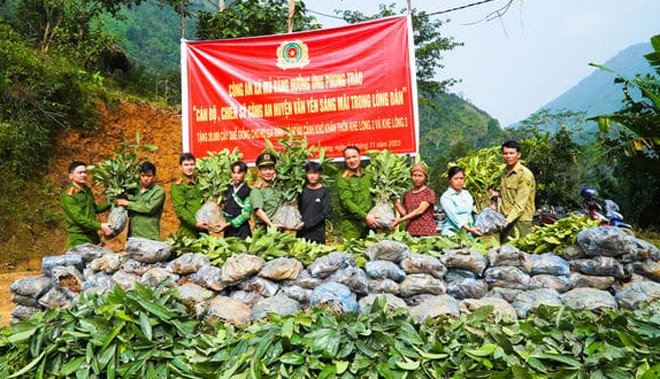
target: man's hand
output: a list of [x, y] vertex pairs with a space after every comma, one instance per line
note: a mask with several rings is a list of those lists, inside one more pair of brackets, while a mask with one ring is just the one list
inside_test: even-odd
[[129, 203], [130, 202], [126, 199], [118, 199], [117, 198], [116, 203], [118, 206], [127, 207]]
[[209, 228], [207, 224], [207, 223], [202, 222], [198, 222], [195, 226], [197, 230], [206, 231], [208, 232]]
[[373, 229], [375, 229], [379, 227], [379, 224], [376, 217], [372, 215], [367, 215], [365, 219], [367, 225]]
[[113, 234], [113, 230], [111, 228], [109, 223], [102, 223], [101, 226], [101, 230], [105, 236], [109, 236]]
[[474, 235], [478, 237], [483, 236], [483, 232], [478, 228], [474, 227], [467, 230], [472, 233]]

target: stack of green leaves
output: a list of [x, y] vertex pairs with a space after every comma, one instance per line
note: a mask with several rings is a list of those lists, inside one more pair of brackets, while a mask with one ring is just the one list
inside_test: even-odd
[[315, 146], [309, 146], [305, 137], [295, 136], [292, 132], [287, 135], [281, 138], [278, 142], [281, 151], [277, 152], [275, 147], [269, 140], [265, 140], [269, 150], [276, 153], [278, 160], [276, 167], [276, 186], [282, 191], [283, 195], [284, 201], [288, 203], [297, 203], [299, 197], [306, 183], [306, 174], [304, 170], [305, 163], [314, 158], [318, 155], [318, 160], [324, 171], [324, 180], [335, 175], [336, 169], [331, 163], [331, 159], [326, 156], [324, 148], [318, 148]]
[[196, 163], [196, 178], [198, 182], [198, 186], [204, 202], [211, 201], [220, 204], [224, 202], [224, 195], [229, 185], [232, 184], [230, 164], [243, 158], [237, 147], [230, 151], [226, 148], [219, 152], [209, 152], [208, 156], [198, 159]]
[[490, 204], [490, 195], [488, 189], [494, 189], [499, 187], [502, 173], [505, 167], [505, 165], [502, 160], [500, 149], [499, 147], [491, 147], [493, 148], [484, 149], [477, 151], [470, 151], [463, 157], [454, 162], [449, 162], [447, 169], [456, 166], [462, 167], [465, 171], [465, 177], [464, 188], [473, 196], [477, 210], [480, 211]]
[[523, 238], [519, 238], [511, 241], [511, 244], [528, 253], [538, 254], [548, 252], [554, 252], [556, 253], [569, 246], [576, 244], [578, 233], [588, 228], [598, 226], [599, 220], [592, 220], [587, 216], [583, 216], [569, 215], [571, 216], [558, 220], [555, 224], [537, 227], [534, 231]]
[[172, 236], [168, 241], [173, 252], [179, 255], [187, 253], [202, 253], [208, 256], [212, 264], [221, 267], [230, 256], [244, 253], [258, 256], [267, 261], [282, 257], [297, 259], [306, 266], [318, 258], [337, 250], [332, 246], [322, 245], [297, 238], [293, 234], [277, 231], [273, 228], [268, 230], [257, 229], [252, 236], [244, 240], [235, 237], [219, 238], [203, 234], [198, 240], [182, 236]]
[[0, 337], [0, 376], [9, 378], [73, 377], [82, 378], [355, 378], [439, 378], [443, 377], [524, 378], [561, 377], [656, 378], [660, 373], [660, 304], [656, 303], [637, 311], [570, 311], [561, 307], [542, 306], [526, 320], [516, 321], [494, 317], [492, 305], [458, 318], [442, 317], [419, 324], [401, 310], [390, 311], [381, 297], [362, 313], [339, 314], [328, 308], [318, 308], [284, 317], [272, 313], [267, 320], [236, 328], [220, 324], [206, 325], [192, 318], [172, 295], [174, 290], [164, 291], [162, 286], [153, 291], [138, 285], [135, 292], [125, 293], [117, 288], [105, 299], [93, 296], [82, 298], [67, 311], [52, 310], [2, 330]]
[[[114, 202], [115, 199], [122, 198], [127, 198], [128, 193], [139, 189], [140, 183], [139, 164], [140, 166], [140, 150], [153, 151], [157, 150], [157, 146], [153, 145], [148, 145], [140, 146], [141, 141], [139, 131], [135, 137], [135, 143], [130, 143], [123, 139], [118, 151], [110, 158], [95, 165], [87, 167], [89, 171], [93, 176], [93, 182], [95, 186], [99, 186], [104, 189], [109, 202]], [[142, 159], [148, 159], [145, 155]]]
[[370, 191], [374, 198], [376, 203], [387, 203], [394, 198], [398, 198], [411, 186], [410, 171], [414, 160], [409, 156], [393, 154], [388, 150], [370, 150], [364, 154], [371, 159], [365, 170], [370, 175], [372, 179]]

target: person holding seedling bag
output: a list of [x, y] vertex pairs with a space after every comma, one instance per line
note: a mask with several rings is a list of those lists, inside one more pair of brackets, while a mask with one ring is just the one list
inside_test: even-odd
[[72, 184], [63, 191], [61, 198], [61, 205], [64, 212], [64, 217], [66, 222], [67, 238], [66, 247], [69, 248], [86, 243], [99, 244], [100, 238], [97, 231], [100, 230], [107, 236], [112, 234], [109, 223], [101, 223], [96, 220], [96, 214], [101, 213], [109, 209], [110, 205], [106, 203], [96, 204], [92, 191], [86, 184], [88, 173], [86, 168], [86, 164], [80, 161], [73, 161], [68, 168], [69, 178]]
[[275, 226], [281, 229], [281, 225], [276, 225], [272, 219], [280, 204], [282, 199], [282, 193], [275, 185], [277, 157], [270, 151], [265, 151], [260, 154], [255, 162], [258, 169], [259, 178], [253, 187], [250, 198], [250, 203], [255, 213], [255, 227], [265, 228]]
[[433, 215], [433, 206], [435, 203], [435, 192], [426, 186], [427, 180], [427, 166], [422, 162], [413, 165], [411, 169], [411, 178], [414, 188], [405, 194], [402, 205], [396, 198], [395, 205], [402, 217], [394, 219], [393, 228], [402, 222], [407, 221], [406, 229], [411, 236], [427, 236], [436, 234], [436, 228]]
[[321, 178], [323, 171], [321, 163], [310, 161], [305, 166], [307, 184], [304, 188], [299, 200], [299, 208], [302, 218], [301, 223], [296, 227], [297, 231], [296, 236], [311, 242], [315, 242], [321, 244], [325, 244], [325, 221], [328, 216], [330, 207], [330, 192], [328, 188], [322, 185]]
[[359, 147], [353, 146], [349, 146], [344, 149], [343, 153], [346, 169], [340, 176], [337, 182], [339, 190], [339, 197], [342, 207], [343, 218], [342, 219], [342, 234], [345, 241], [354, 239], [365, 238], [368, 234], [370, 228], [376, 229], [378, 225], [376, 218], [368, 213], [373, 206], [370, 191], [372, 178], [360, 167], [361, 159]]
[[179, 163], [182, 175], [171, 187], [171, 195], [173, 207], [180, 223], [177, 234], [193, 238], [199, 238], [201, 231], [208, 232], [209, 230], [208, 225], [203, 222], [198, 222], [195, 216], [197, 212], [202, 206], [202, 198], [195, 178], [196, 160], [194, 156], [190, 153], [182, 153], [179, 159]]
[[228, 221], [220, 227], [224, 230], [224, 237], [238, 237], [243, 240], [251, 236], [250, 226], [248, 221], [252, 212], [252, 207], [250, 203], [250, 198], [251, 190], [244, 181], [248, 168], [247, 163], [240, 161], [235, 161], [230, 166], [232, 182], [227, 186], [227, 190], [225, 194], [225, 205], [223, 214]]
[[124, 207], [129, 211], [129, 224], [128, 237], [139, 237], [154, 240], [160, 240], [160, 222], [166, 195], [162, 187], [155, 184], [156, 176], [156, 169], [155, 165], [148, 161], [140, 165], [140, 181], [141, 187], [136, 193], [128, 195], [128, 199], [116, 199], [117, 205]]

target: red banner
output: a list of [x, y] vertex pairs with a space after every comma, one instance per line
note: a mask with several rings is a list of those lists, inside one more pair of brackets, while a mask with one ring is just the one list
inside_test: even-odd
[[343, 148], [353, 144], [363, 149], [388, 149], [397, 153], [416, 153], [418, 149], [418, 133], [417, 100], [411, 23], [406, 15], [335, 28], [270, 36], [211, 41], [182, 41], [182, 79], [183, 149], [199, 156], [226, 148], [239, 147], [247, 162], [253, 162], [266, 145], [265, 138], [275, 142], [289, 131], [306, 136], [309, 144], [320, 144], [330, 157], [341, 157]]

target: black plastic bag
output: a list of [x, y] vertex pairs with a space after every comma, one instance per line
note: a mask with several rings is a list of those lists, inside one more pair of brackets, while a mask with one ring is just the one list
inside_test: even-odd
[[254, 320], [264, 317], [269, 313], [275, 313], [282, 316], [292, 315], [300, 310], [300, 302], [283, 295], [281, 296], [276, 296], [260, 300], [252, 307], [251, 318]]
[[406, 274], [424, 273], [429, 274], [439, 279], [443, 279], [447, 272], [447, 268], [442, 264], [438, 258], [429, 255], [413, 254], [401, 260], [400, 265]]
[[484, 297], [487, 291], [487, 286], [485, 282], [480, 279], [464, 279], [455, 281], [448, 283], [446, 288], [447, 294], [459, 300], [471, 298], [474, 299], [478, 299]]
[[455, 250], [448, 250], [441, 258], [442, 263], [449, 269], [458, 268], [470, 271], [480, 276], [482, 275], [487, 266], [487, 260], [483, 255], [477, 252], [466, 249], [459, 249]]
[[490, 288], [497, 287], [501, 287], [515, 289], [526, 290], [529, 288], [530, 276], [520, 269], [520, 268], [508, 266], [489, 267], [485, 272], [484, 277], [489, 287]]
[[476, 217], [474, 226], [477, 228], [485, 235], [497, 233], [504, 229], [504, 227], [506, 220], [503, 215], [500, 214], [492, 208], [488, 207], [479, 213]]
[[408, 246], [401, 242], [390, 240], [382, 240], [369, 247], [364, 251], [369, 260], [385, 260], [397, 263], [401, 262], [401, 260], [409, 256], [410, 252]]
[[622, 264], [612, 257], [600, 256], [590, 259], [580, 259], [572, 261], [570, 264], [582, 273], [587, 275], [604, 276], [611, 276], [617, 279], [621, 279], [625, 277], [624, 269]]
[[390, 261], [380, 260], [376, 260], [367, 262], [365, 266], [365, 270], [370, 279], [390, 279], [399, 282], [403, 281], [406, 275], [406, 274], [399, 266], [394, 263]]
[[307, 270], [312, 277], [322, 279], [328, 278], [331, 274], [339, 269], [349, 267], [355, 267], [355, 259], [347, 253], [339, 252], [332, 252], [327, 255], [321, 257], [317, 259], [308, 266]]

